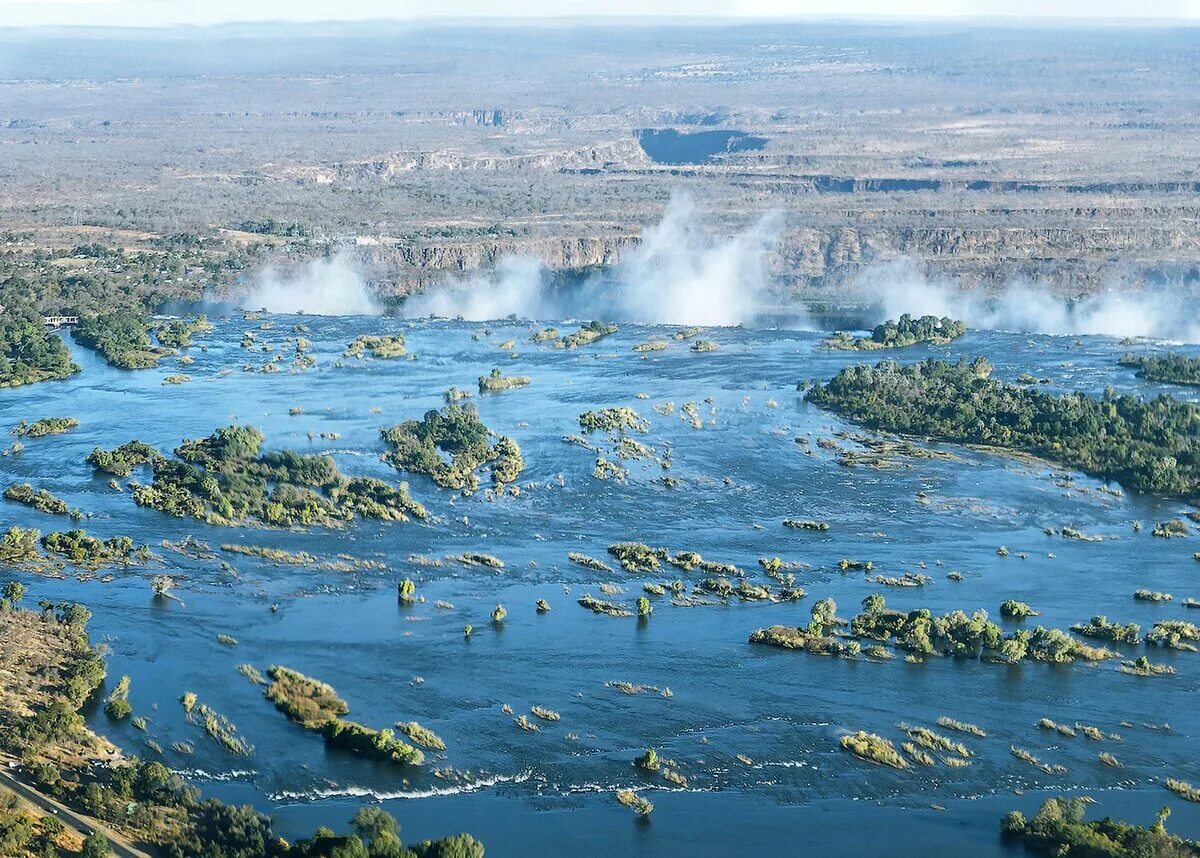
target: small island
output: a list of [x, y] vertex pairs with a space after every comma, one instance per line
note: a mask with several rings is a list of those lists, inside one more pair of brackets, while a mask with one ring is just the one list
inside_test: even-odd
[[[449, 403], [439, 411], [430, 410], [420, 421], [410, 420], [384, 430], [380, 433], [391, 449], [382, 458], [395, 467], [409, 472], [429, 475], [438, 486], [472, 492], [480, 486], [476, 470], [490, 464], [493, 483], [498, 486], [513, 482], [525, 467], [520, 448], [515, 441], [506, 436], [500, 436], [491, 444], [489, 429], [480, 419], [476, 407], [471, 403], [462, 404]], [[449, 462], [442, 454], [449, 454]]]
[[96, 351], [112, 366], [123, 369], [143, 369], [155, 367], [161, 358], [174, 353], [174, 349], [152, 345], [144, 317], [129, 310], [117, 310], [113, 312], [84, 317], [71, 330], [71, 336], [78, 343]]
[[137, 440], [111, 451], [95, 449], [88, 459], [98, 470], [128, 476], [133, 468], [149, 463], [154, 470], [151, 484], [133, 484], [134, 502], [177, 517], [191, 517], [213, 524], [229, 524], [251, 519], [273, 526], [336, 526], [357, 516], [392, 521], [427, 518], [426, 508], [409, 496], [406, 482], [397, 487], [373, 477], [344, 477], [330, 456], [300, 454], [293, 451], [261, 452], [264, 436], [255, 428], [237, 425], [220, 428], [207, 438], [184, 441], [175, 451], [176, 459], [163, 456]]
[[614, 324], [605, 324], [598, 321], [591, 321], [574, 332], [564, 336], [553, 345], [557, 348], [573, 349], [593, 343], [602, 338], [616, 333], [619, 327]]
[[190, 322], [184, 319], [174, 319], [159, 326], [156, 330], [156, 337], [162, 346], [171, 349], [182, 349], [192, 346], [192, 337], [213, 331], [214, 327], [203, 313]]
[[1136, 376], [1145, 380], [1187, 386], [1200, 386], [1200, 358], [1190, 357], [1176, 353], [1169, 353], [1161, 356], [1146, 356], [1140, 357], [1129, 354], [1123, 355], [1118, 361], [1119, 366], [1136, 369]]
[[1078, 393], [1055, 395], [990, 378], [992, 367], [984, 358], [954, 363], [932, 359], [906, 366], [890, 361], [844, 368], [829, 383], [813, 385], [805, 399], [867, 427], [927, 438], [1024, 452], [1079, 469], [1098, 478], [1117, 481], [1131, 490], [1184, 498], [1200, 498], [1200, 406], [1162, 395], [1149, 400], [1108, 391], [1101, 399]]
[[836, 332], [833, 337], [823, 341], [823, 345], [831, 349], [855, 351], [865, 351], [900, 348], [918, 344], [944, 345], [962, 336], [966, 331], [965, 322], [947, 317], [939, 318], [930, 314], [914, 319], [910, 314], [903, 314], [898, 321], [890, 320], [875, 327], [869, 338], [855, 337], [843, 331]]
[[362, 358], [367, 351], [375, 359], [392, 359], [408, 356], [405, 339], [401, 334], [377, 336], [366, 335], [360, 336], [350, 343], [343, 356], [349, 357]]
[[493, 368], [489, 375], [478, 377], [478, 388], [480, 393], [496, 392], [524, 387], [530, 385], [532, 380], [527, 376], [504, 376], [499, 368]]

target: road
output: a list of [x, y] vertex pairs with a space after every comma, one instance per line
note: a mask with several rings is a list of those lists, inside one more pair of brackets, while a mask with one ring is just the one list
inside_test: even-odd
[[54, 815], [69, 828], [74, 830], [82, 837], [94, 830], [98, 831], [108, 839], [112, 853], [119, 858], [150, 858], [149, 854], [133, 847], [128, 840], [100, 823], [76, 813], [54, 799], [39, 792], [18, 778], [18, 772], [8, 766], [14, 760], [0, 754], [0, 785], [9, 789], [44, 813]]

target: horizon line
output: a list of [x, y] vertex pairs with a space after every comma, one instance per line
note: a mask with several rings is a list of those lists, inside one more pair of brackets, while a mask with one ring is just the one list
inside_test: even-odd
[[576, 14], [557, 16], [534, 15], [501, 17], [481, 15], [413, 16], [409, 17], [370, 16], [348, 18], [299, 20], [279, 18], [240, 19], [203, 23], [177, 22], [136, 24], [69, 23], [0, 25], [0, 33], [71, 31], [213, 31], [225, 29], [265, 27], [308, 28], [369, 25], [458, 26], [501, 27], [505, 28], [570, 26], [579, 24], [636, 27], [662, 25], [715, 27], [745, 25], [798, 24], [898, 26], [918, 24], [1057, 29], [1075, 27], [1137, 28], [1141, 27], [1200, 28], [1200, 17], [1162, 16], [1088, 16], [976, 14], [944, 15], [882, 15], [864, 14], [767, 16], [713, 14], [701, 16], [647, 14], [637, 15]]

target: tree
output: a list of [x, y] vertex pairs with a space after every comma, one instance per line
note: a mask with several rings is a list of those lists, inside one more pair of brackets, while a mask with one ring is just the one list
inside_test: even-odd
[[62, 624], [81, 631], [90, 619], [92, 615], [89, 609], [78, 603], [61, 603], [56, 606], [58, 613], [58, 621]]
[[29, 854], [28, 847], [34, 836], [34, 820], [28, 813], [22, 813], [14, 795], [0, 812], [0, 855], [24, 855]]
[[5, 584], [3, 592], [3, 598], [5, 602], [14, 607], [22, 600], [25, 593], [25, 587], [20, 581], [10, 581]]
[[836, 604], [832, 598], [824, 598], [815, 603], [810, 611], [811, 619], [809, 627], [810, 633], [817, 635], [824, 635], [826, 627], [833, 625], [836, 618]]
[[1008, 813], [1003, 819], [1001, 825], [1001, 830], [1004, 835], [1010, 836], [1022, 834], [1025, 830], [1027, 824], [1024, 815], [1019, 811], [1015, 810]]
[[193, 828], [177, 840], [169, 844], [166, 851], [171, 858], [258, 858], [276, 854], [269, 817], [259, 813], [250, 806], [235, 807], [210, 798], [188, 811]]
[[396, 819], [380, 807], [374, 806], [364, 806], [357, 811], [350, 822], [351, 831], [367, 842], [372, 842], [386, 833], [398, 838], [400, 829]]
[[105, 858], [111, 854], [110, 844], [105, 837], [97, 832], [94, 832], [85, 838], [82, 845], [81, 858]]
[[370, 858], [414, 858], [414, 853], [409, 850], [405, 849], [398, 837], [385, 832], [372, 841], [368, 850]]
[[66, 830], [65, 824], [55, 816], [43, 816], [39, 823], [42, 833], [51, 838], [55, 838], [61, 834]]
[[464, 833], [433, 841], [424, 841], [413, 849], [420, 858], [483, 858], [485, 852], [483, 844], [470, 835]]
[[660, 766], [656, 750], [650, 747], [645, 753], [634, 760], [634, 766], [649, 771], [657, 771]]
[[164, 764], [155, 761], [139, 764], [133, 783], [133, 793], [135, 798], [143, 801], [147, 801], [153, 798], [170, 783], [173, 774]]
[[877, 613], [883, 610], [886, 606], [885, 597], [881, 594], [877, 593], [873, 593], [864, 598], [861, 604], [865, 613]]

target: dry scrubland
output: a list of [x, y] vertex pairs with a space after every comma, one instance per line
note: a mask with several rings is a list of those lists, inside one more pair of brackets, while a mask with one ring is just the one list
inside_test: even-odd
[[[76, 633], [71, 627], [32, 611], [0, 610], [0, 727], [7, 731], [15, 725], [36, 717], [63, 699], [63, 688], [76, 663], [88, 657], [88, 651], [81, 649]], [[47, 754], [54, 760], [64, 762], [115, 758], [118, 754], [116, 748], [84, 727], [81, 721], [77, 729], [65, 731], [55, 745], [39, 749], [39, 753]], [[67, 700], [68, 704], [79, 705], [83, 700]]]
[[[1200, 246], [1195, 228], [1200, 177], [1191, 158], [1200, 113], [1195, 64], [1200, 38], [1195, 31], [1097, 29], [1038, 31], [957, 27], [768, 25], [696, 29], [546, 28], [531, 36], [514, 28], [343, 26], [265, 30], [247, 27], [147, 35], [0, 32], [0, 250], [31, 260], [39, 248], [67, 249], [88, 242], [159, 252], [172, 235], [203, 236], [200, 255], [158, 277], [153, 289], [190, 298], [211, 282], [228, 286], [237, 270], [349, 243], [382, 290], [397, 295], [445, 274], [489, 265], [509, 250], [534, 254], [554, 268], [582, 268], [614, 262], [643, 225], [657, 221], [672, 190], [687, 189], [720, 232], [734, 232], [773, 208], [786, 216], [772, 266], [793, 287], [815, 297], [848, 284], [872, 266], [900, 258], [973, 287], [1035, 277], [1073, 294], [1150, 274], [1171, 279], [1195, 277]], [[742, 150], [657, 163], [638, 142], [642, 129], [749, 134]], [[57, 261], [54, 266], [94, 268], [94, 260]]]

